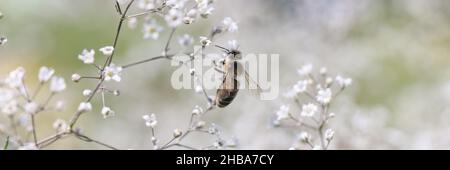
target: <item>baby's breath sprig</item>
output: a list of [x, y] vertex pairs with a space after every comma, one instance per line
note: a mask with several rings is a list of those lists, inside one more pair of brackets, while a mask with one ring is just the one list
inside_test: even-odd
[[[303, 66], [298, 70], [298, 74], [304, 79], [300, 80], [287, 92], [285, 96], [293, 101], [298, 110], [293, 110], [287, 105], [282, 105], [279, 110], [275, 113], [276, 117], [273, 122], [275, 126], [293, 127], [296, 130], [300, 131], [296, 141], [291, 147], [291, 149], [300, 149], [301, 145], [298, 144], [304, 144], [311, 149], [322, 149], [327, 150], [334, 136], [335, 131], [328, 127], [328, 121], [336, 115], [330, 111], [331, 102], [344, 90], [351, 85], [352, 81], [350, 78], [344, 78], [340, 76], [333, 78], [327, 74], [327, 68], [321, 68], [318, 76], [313, 75], [313, 65], [309, 64]], [[316, 136], [318, 141], [313, 141]], [[312, 135], [313, 132], [316, 135]]]

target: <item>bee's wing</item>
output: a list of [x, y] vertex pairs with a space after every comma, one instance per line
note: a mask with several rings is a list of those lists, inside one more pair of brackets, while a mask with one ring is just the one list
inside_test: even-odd
[[[254, 80], [252, 78], [246, 70], [243, 70], [245, 78], [246, 83], [246, 87], [249, 89], [252, 94], [259, 95], [262, 91], [262, 90], [258, 83]], [[256, 86], [256, 90], [255, 88]]]

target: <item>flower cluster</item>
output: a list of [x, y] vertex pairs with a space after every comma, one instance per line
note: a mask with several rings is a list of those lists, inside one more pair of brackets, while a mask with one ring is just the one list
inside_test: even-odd
[[[0, 133], [3, 133], [10, 137], [10, 141], [19, 149], [38, 148], [38, 143], [36, 135], [35, 123], [34, 121], [35, 117], [44, 112], [55, 111], [62, 111], [64, 102], [62, 101], [57, 101], [52, 107], [51, 102], [55, 95], [66, 89], [65, 79], [55, 75], [55, 70], [51, 68], [43, 66], [39, 70], [37, 78], [38, 85], [33, 91], [27, 85], [25, 79], [26, 71], [23, 67], [19, 67], [9, 73], [7, 77], [0, 80], [0, 112], [9, 119], [9, 126], [0, 126]], [[58, 132], [67, 130], [65, 120], [59, 119], [54, 123], [58, 122], [58, 127], [54, 126]], [[39, 95], [43, 88], [43, 87], [48, 84], [48, 91], [51, 93], [47, 95]], [[23, 136], [29, 136], [33, 136], [32, 142]], [[22, 134], [19, 128], [23, 128], [26, 134]]]
[[[146, 126], [151, 128], [151, 142], [154, 149], [162, 150], [167, 149], [174, 147], [197, 150], [200, 149], [216, 149], [235, 148], [238, 144], [237, 139], [233, 138], [228, 139], [224, 139], [222, 135], [222, 131], [220, 127], [214, 123], [207, 123], [200, 118], [210, 110], [207, 109], [205, 110], [199, 106], [195, 106], [191, 114], [190, 120], [187, 129], [183, 130], [179, 128], [174, 129], [172, 137], [169, 141], [161, 144], [156, 136], [156, 127], [158, 123], [155, 113], [148, 115], [143, 115], [142, 118], [144, 121]], [[210, 135], [216, 139], [210, 144], [201, 148], [192, 147], [187, 145], [183, 143], [183, 139], [187, 138], [190, 134], [199, 133]]]
[[[312, 149], [327, 149], [334, 136], [334, 130], [328, 127], [329, 120], [335, 116], [335, 113], [330, 112], [330, 104], [336, 96], [352, 84], [352, 79], [343, 77], [339, 75], [333, 78], [328, 73], [326, 68], [321, 68], [319, 71], [320, 76], [314, 76], [313, 71], [313, 65], [309, 64], [303, 66], [298, 70], [298, 74], [302, 77], [285, 95], [288, 98], [293, 100], [297, 110], [291, 109], [289, 105], [282, 105], [279, 110], [275, 113], [276, 119], [272, 122], [277, 126], [282, 126], [291, 127], [292, 123], [296, 130], [300, 130], [296, 142], [292, 145], [291, 149], [299, 149], [304, 148], [299, 144], [303, 144]], [[318, 138], [315, 141], [315, 136]]]

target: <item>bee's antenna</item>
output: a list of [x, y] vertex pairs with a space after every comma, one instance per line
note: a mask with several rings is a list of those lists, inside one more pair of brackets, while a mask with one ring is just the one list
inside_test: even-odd
[[223, 50], [227, 53], [231, 52], [230, 51], [230, 50], [224, 47], [217, 45], [214, 46]]

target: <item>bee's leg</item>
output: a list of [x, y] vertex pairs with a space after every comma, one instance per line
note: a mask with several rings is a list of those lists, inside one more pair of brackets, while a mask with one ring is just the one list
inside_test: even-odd
[[221, 69], [217, 67], [214, 67], [214, 69], [218, 72], [222, 74], [223, 74], [227, 73]]

